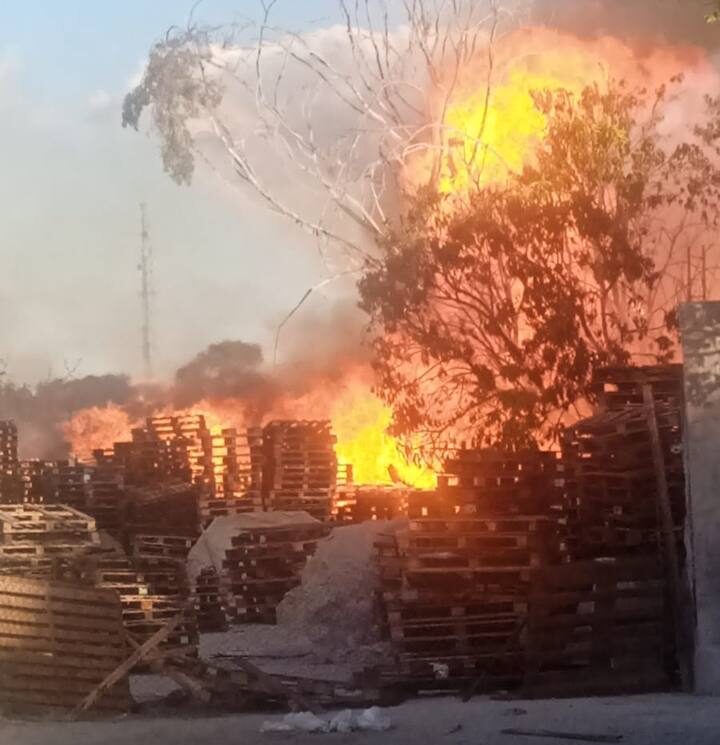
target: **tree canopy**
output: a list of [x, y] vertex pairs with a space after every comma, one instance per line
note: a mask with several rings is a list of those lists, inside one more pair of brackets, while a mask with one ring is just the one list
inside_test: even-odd
[[[423, 191], [406, 214], [402, 228], [384, 243], [381, 264], [368, 265], [360, 286], [362, 305], [372, 319], [379, 390], [394, 407], [396, 435], [422, 431], [433, 447], [451, 438], [516, 447], [553, 439], [577, 403], [588, 396], [592, 370], [601, 365], [627, 363], [633, 351], [647, 360], [668, 360], [673, 346], [674, 310], [679, 299], [706, 291], [697, 271], [710, 272], [706, 248], [698, 248], [698, 231], [716, 229], [720, 199], [720, 173], [711, 155], [720, 138], [717, 126], [708, 125], [689, 140], [669, 149], [661, 136], [663, 88], [654, 97], [615, 82], [605, 90], [589, 85], [577, 99], [563, 90], [534, 93], [535, 106], [547, 119], [547, 130], [532, 163], [504, 183], [482, 187], [459, 197]], [[717, 108], [710, 107], [708, 122], [715, 122]]]

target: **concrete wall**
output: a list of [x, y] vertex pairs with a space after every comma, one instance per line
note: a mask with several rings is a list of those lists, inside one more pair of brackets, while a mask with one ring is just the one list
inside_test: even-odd
[[688, 515], [686, 541], [689, 550], [688, 563], [689, 582], [694, 592], [694, 680], [696, 693], [720, 695], [720, 302], [684, 304], [680, 310], [681, 339], [684, 352], [685, 426], [684, 450], [688, 493]]

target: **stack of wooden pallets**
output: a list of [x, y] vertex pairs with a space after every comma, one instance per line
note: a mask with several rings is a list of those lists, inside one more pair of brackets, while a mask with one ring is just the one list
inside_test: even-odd
[[0, 505], [0, 572], [7, 574], [18, 573], [37, 576], [49, 576], [58, 562], [74, 559], [95, 552], [99, 546], [99, 539], [94, 518], [64, 505], [22, 505]]
[[562, 443], [569, 550], [572, 558], [579, 560], [604, 557], [615, 558], [630, 555], [655, 557], [660, 549], [657, 477], [654, 466], [648, 415], [643, 403], [643, 384], [651, 387], [667, 482], [680, 555], [683, 556], [682, 535], [685, 516], [685, 486], [681, 427], [682, 365], [671, 365], [663, 367], [611, 368], [599, 370], [595, 377], [596, 392], [604, 408], [595, 416], [582, 420], [566, 430]]
[[221, 581], [217, 571], [212, 568], [206, 568], [201, 570], [195, 581], [195, 593], [197, 600], [197, 617], [199, 629], [201, 633], [223, 631], [228, 627], [228, 611], [221, 587]]
[[544, 696], [610, 694], [650, 691], [665, 688], [669, 685], [672, 668], [672, 641], [667, 615], [664, 573], [661, 563], [653, 558], [625, 558], [612, 561], [587, 561], [543, 568], [535, 572], [531, 586], [526, 644], [524, 693]]
[[[122, 624], [120, 604], [115, 594], [107, 591], [21, 577], [0, 577], [0, 606], [3, 610], [0, 626], [0, 704], [2, 708], [21, 712], [36, 710], [68, 710], [74, 708], [126, 659], [128, 652]], [[97, 703], [97, 708], [110, 712], [125, 712], [130, 706], [129, 680], [125, 677], [104, 694]]]
[[[621, 411], [611, 410], [581, 421], [566, 431], [563, 441], [563, 453], [566, 475], [565, 492], [568, 529], [568, 547], [573, 558], [580, 559], [634, 555], [657, 555], [660, 548], [657, 485], [646, 414], [642, 406], [630, 406]], [[678, 541], [680, 546], [685, 514], [685, 489], [682, 456], [679, 408], [658, 403], [656, 410], [663, 450], [666, 476]]]
[[447, 462], [447, 471], [437, 492], [413, 492], [408, 499], [410, 519], [408, 529], [385, 538], [377, 548], [383, 585], [383, 602], [389, 636], [395, 646], [397, 665], [387, 673], [389, 678], [415, 688], [458, 688], [482, 674], [486, 685], [496, 687], [520, 683], [523, 670], [521, 645], [512, 641], [525, 617], [533, 568], [561, 560], [559, 521], [555, 509], [560, 501], [555, 455], [544, 453], [505, 454], [492, 451], [463, 451]]
[[21, 477], [23, 482], [24, 502], [29, 504], [40, 503], [57, 503], [56, 493], [57, 475], [57, 462], [36, 459], [20, 461], [20, 467]]
[[647, 384], [651, 386], [655, 403], [679, 407], [683, 397], [683, 364], [666, 365], [631, 367], [610, 367], [598, 369], [593, 376], [593, 389], [602, 410], [622, 410], [629, 406], [641, 406], [643, 402], [642, 385]]
[[10, 504], [23, 502], [24, 493], [20, 470], [20, 464], [18, 458], [18, 437], [16, 425], [13, 421], [0, 421], [0, 503]]
[[199, 487], [182, 482], [169, 482], [142, 487], [136, 486], [126, 488], [127, 508], [126, 529], [130, 536], [137, 534], [153, 534], [161, 532], [176, 536], [196, 537], [200, 531], [198, 512], [198, 501]]
[[406, 487], [350, 484], [346, 486], [338, 486], [333, 513], [333, 517], [336, 522], [343, 523], [360, 523], [370, 520], [392, 520], [407, 515], [407, 501], [410, 490]]
[[264, 428], [264, 463], [263, 492], [266, 509], [285, 511], [304, 511], [321, 520], [329, 519], [332, 513], [336, 485], [337, 463], [334, 449], [335, 437], [331, 434], [330, 423], [326, 421], [273, 421]]
[[180, 562], [153, 558], [130, 557], [118, 554], [103, 557], [94, 562], [86, 577], [94, 586], [115, 591], [121, 600], [123, 625], [138, 643], [146, 641], [170, 619], [184, 610], [186, 618], [162, 645], [161, 649], [176, 649], [194, 654], [197, 650], [198, 638], [197, 625], [194, 609], [186, 607], [189, 594], [189, 590], [183, 566]]
[[158, 535], [136, 534], [131, 538], [133, 556], [138, 558], [161, 559], [184, 562], [193, 544], [193, 538], [184, 536], [172, 535]]
[[300, 575], [309, 557], [314, 553], [318, 541], [327, 534], [327, 527], [317, 522], [300, 522], [274, 527], [251, 528], [241, 532], [232, 538], [232, 546], [226, 551], [223, 565], [221, 586], [224, 594], [228, 599], [230, 619], [236, 623], [260, 622], [274, 624], [276, 608], [287, 592], [300, 584]]
[[125, 490], [123, 469], [114, 462], [101, 457], [95, 459], [95, 463], [89, 472], [87, 511], [94, 516], [100, 530], [106, 531], [119, 540], [124, 540], [127, 523], [127, 498]]
[[200, 518], [203, 525], [207, 526], [214, 518], [262, 510], [263, 506], [261, 489], [262, 469], [262, 431], [254, 428], [239, 432], [234, 429], [224, 429], [219, 431], [212, 430], [203, 441], [206, 453], [207, 472], [202, 481], [203, 487], [199, 503]]

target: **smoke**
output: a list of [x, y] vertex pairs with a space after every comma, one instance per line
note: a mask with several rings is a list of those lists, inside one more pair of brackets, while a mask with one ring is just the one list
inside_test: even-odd
[[[279, 358], [276, 362], [265, 358], [259, 345], [239, 340], [225, 340], [211, 344], [178, 368], [169, 380], [153, 384], [135, 384], [125, 375], [116, 374], [44, 381], [35, 387], [0, 384], [0, 419], [14, 419], [19, 426], [21, 458], [66, 459], [72, 452], [86, 457], [94, 447], [106, 447], [116, 440], [127, 439], [131, 427], [148, 415], [175, 410], [204, 409], [235, 413], [232, 423], [238, 426], [259, 424], [272, 416], [328, 417], [327, 404], [351, 378], [356, 379], [368, 369], [369, 349], [364, 343], [365, 316], [348, 300], [316, 303], [303, 307], [287, 322], [279, 342]], [[77, 447], [77, 442], [86, 443], [81, 452]]]
[[532, 17], [534, 22], [589, 38], [612, 36], [632, 44], [637, 48], [644, 46], [648, 52], [657, 44], [696, 45], [713, 51], [720, 46], [720, 35], [717, 26], [706, 24], [705, 19], [710, 3], [703, 0], [535, 0]]
[[173, 395], [173, 401], [176, 407], [184, 408], [204, 399], [210, 400], [231, 398], [254, 399], [273, 395], [274, 386], [262, 369], [263, 355], [261, 346], [240, 341], [224, 341], [210, 346], [176, 371]]
[[97, 376], [88, 376], [76, 379], [57, 379], [42, 382], [33, 388], [8, 383], [0, 386], [0, 419], [15, 419], [21, 433], [20, 444], [20, 457], [63, 458], [68, 456], [70, 449], [62, 430], [62, 423], [78, 411], [92, 407], [103, 407], [113, 404], [125, 406], [130, 410], [136, 410], [142, 389], [131, 384], [128, 376], [113, 374]]

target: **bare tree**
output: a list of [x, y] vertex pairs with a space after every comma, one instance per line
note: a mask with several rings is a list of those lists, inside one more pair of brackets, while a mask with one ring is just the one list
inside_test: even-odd
[[221, 171], [229, 164], [236, 177], [273, 210], [328, 243], [343, 249], [343, 270], [375, 259], [373, 247], [389, 232], [398, 214], [399, 197], [407, 187], [403, 168], [421, 152], [431, 163], [427, 177], [436, 179], [446, 138], [445, 114], [463, 69], [480, 58], [485, 62], [483, 86], [490, 92], [493, 72], [493, 43], [511, 24], [521, 4], [488, 0], [406, 0], [391, 10], [385, 0], [338, 0], [341, 24], [321, 32], [301, 34], [274, 26], [272, 12], [277, 0], [263, 0], [260, 23], [208, 29], [190, 21], [185, 29], [173, 28], [151, 50], [142, 82], [126, 97], [122, 124], [137, 128], [143, 111], [149, 107], [154, 128], [161, 137], [164, 168], [179, 183], [190, 183], [197, 158], [217, 163], [208, 153], [222, 153]]

